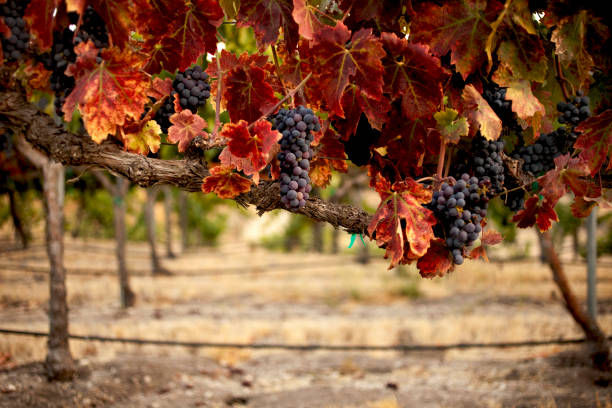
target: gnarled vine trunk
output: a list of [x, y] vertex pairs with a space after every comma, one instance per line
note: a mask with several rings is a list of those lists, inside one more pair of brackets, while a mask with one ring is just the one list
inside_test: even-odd
[[120, 299], [122, 308], [128, 308], [133, 306], [135, 302], [135, 297], [134, 293], [131, 289], [129, 281], [129, 275], [127, 267], [126, 252], [126, 225], [125, 221], [126, 211], [125, 197], [129, 184], [125, 179], [118, 177], [116, 183], [116, 193], [113, 198], [113, 213], [115, 234], [116, 246], [116, 256], [118, 268], [118, 273], [120, 288]]
[[589, 316], [580, 304], [573, 293], [560, 261], [558, 255], [553, 246], [550, 232], [538, 233], [543, 254], [553, 274], [553, 278], [563, 297], [565, 306], [574, 320], [581, 328], [587, 338], [594, 366], [598, 369], [608, 371], [610, 367], [609, 344], [605, 334], [601, 329], [596, 321]]
[[151, 266], [153, 275], [166, 275], [170, 273], [166, 269], [162, 267], [157, 251], [155, 233], [155, 219], [154, 208], [157, 196], [158, 190], [155, 186], [146, 190], [146, 197], [145, 210], [144, 214], [147, 239], [150, 248]]
[[75, 365], [69, 349], [68, 314], [67, 297], [65, 281], [65, 272], [63, 260], [63, 202], [64, 170], [61, 164], [49, 160], [42, 168], [44, 181], [44, 199], [46, 215], [46, 244], [50, 265], [49, 335], [48, 340], [48, 350], [45, 364], [48, 378], [56, 380], [68, 380], [73, 377], [75, 370]]
[[172, 248], [172, 191], [170, 187], [166, 185], [162, 187], [164, 198], [165, 227], [166, 245], [166, 256], [169, 258], [175, 258], [176, 256], [173, 251]]

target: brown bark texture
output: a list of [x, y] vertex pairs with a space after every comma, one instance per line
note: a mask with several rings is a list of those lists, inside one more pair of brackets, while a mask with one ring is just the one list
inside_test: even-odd
[[119, 177], [116, 182], [116, 190], [113, 196], [113, 212], [116, 247], [116, 255], [120, 288], [120, 299], [122, 308], [128, 308], [133, 306], [135, 302], [135, 295], [130, 286], [126, 255], [127, 238], [126, 235], [126, 224], [125, 220], [126, 214], [126, 209], [125, 198], [129, 182]]
[[68, 312], [65, 279], [65, 271], [63, 261], [63, 183], [64, 170], [61, 164], [50, 161], [43, 166], [44, 185], [43, 190], [46, 215], [46, 233], [47, 251], [50, 264], [50, 286], [48, 350], [45, 364], [48, 378], [54, 380], [70, 380], [75, 372], [75, 365], [69, 349], [68, 334]]
[[181, 190], [179, 193], [179, 225], [181, 232], [181, 245], [182, 251], [185, 251], [189, 244], [188, 216], [188, 192]]
[[554, 280], [562, 295], [564, 302], [566, 308], [574, 320], [582, 329], [588, 341], [591, 355], [595, 368], [606, 371], [610, 371], [609, 344], [605, 334], [599, 326], [596, 320], [591, 318], [576, 298], [572, 290], [557, 253], [553, 246], [550, 232], [545, 232], [539, 234], [542, 249], [546, 260], [552, 272]]
[[[26, 101], [22, 93], [11, 91], [2, 91], [0, 95], [0, 120], [7, 126], [22, 131], [27, 141], [53, 159], [66, 165], [79, 166], [93, 166], [105, 169], [122, 176], [142, 187], [149, 187], [160, 184], [173, 185], [187, 191], [201, 191], [202, 179], [210, 174], [202, 161], [189, 155], [185, 160], [161, 160], [127, 152], [113, 142], [105, 142], [99, 145], [94, 142], [86, 135], [77, 135], [66, 131], [51, 118]], [[340, 227], [351, 233], [364, 233], [372, 216], [361, 209], [348, 205], [327, 202], [316, 197], [309, 199], [306, 206], [298, 212], [316, 221], [328, 222], [335, 227]], [[278, 182], [270, 181], [262, 181], [249, 192], [234, 198], [241, 205], [254, 205], [260, 214], [282, 207]], [[198, 140], [194, 139], [192, 146], [198, 145]]]
[[122, 308], [128, 308], [133, 306], [135, 302], [135, 295], [130, 286], [129, 281], [129, 273], [127, 268], [126, 251], [127, 243], [125, 218], [126, 212], [125, 197], [129, 188], [129, 182], [121, 177], [117, 177], [114, 184], [107, 175], [100, 171], [94, 171], [96, 177], [113, 198], [113, 211], [114, 229], [116, 245], [116, 255], [120, 292], [120, 303]]
[[147, 240], [150, 248], [150, 252], [152, 272], [153, 275], [167, 275], [170, 273], [162, 266], [158, 255], [155, 230], [156, 228], [154, 208], [158, 192], [158, 188], [150, 188], [146, 190], [146, 198], [144, 215]]
[[172, 249], [172, 200], [172, 191], [170, 186], [165, 185], [167, 186], [163, 186], [162, 190], [164, 198], [164, 210], [165, 234], [166, 256], [169, 258], [175, 258], [176, 256]]

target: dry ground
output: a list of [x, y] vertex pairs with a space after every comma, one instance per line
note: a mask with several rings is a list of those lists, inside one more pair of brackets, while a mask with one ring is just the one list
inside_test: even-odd
[[[125, 312], [118, 307], [118, 293], [111, 242], [68, 241], [66, 255], [71, 333], [195, 341], [354, 344], [374, 345], [537, 340], [580, 337], [581, 333], [563, 308], [548, 269], [534, 261], [510, 263], [469, 263], [444, 279], [418, 280], [412, 268], [388, 271], [382, 259], [367, 265], [355, 264], [348, 255], [278, 254], [241, 243], [193, 250], [163, 264], [176, 275], [151, 278], [146, 246], [130, 243], [129, 266], [133, 273], [131, 283], [137, 297], [137, 306]], [[404, 354], [392, 352], [295, 352], [141, 346], [75, 341], [70, 344], [74, 356], [79, 359], [79, 376], [73, 383], [46, 383], [40, 362], [45, 356], [45, 340], [0, 334], [0, 407], [91, 406], [141, 407], [324, 407], [328, 408], [461, 407], [611, 407], [612, 389], [608, 375], [591, 370], [585, 350], [578, 346], [550, 346], [502, 350], [490, 349]], [[47, 287], [45, 248], [36, 246], [29, 250], [0, 253], [0, 327], [46, 331]], [[612, 268], [609, 260], [602, 260], [599, 272], [600, 325], [612, 334]], [[577, 295], [585, 292], [584, 265], [567, 265], [567, 271]]]

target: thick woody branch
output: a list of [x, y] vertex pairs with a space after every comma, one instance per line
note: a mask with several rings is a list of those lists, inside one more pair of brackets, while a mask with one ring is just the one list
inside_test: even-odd
[[[201, 191], [202, 179], [210, 174], [205, 165], [198, 159], [172, 160], [161, 160], [127, 152], [112, 142], [97, 144], [86, 135], [78, 135], [66, 131], [51, 118], [26, 101], [22, 93], [11, 91], [2, 91], [0, 95], [0, 124], [22, 132], [27, 141], [46, 155], [65, 165], [78, 166], [91, 165], [105, 169], [116, 175], [122, 176], [142, 187], [149, 187], [160, 184], [173, 185], [188, 191]], [[311, 198], [299, 212], [313, 220], [326, 222], [346, 230], [351, 233], [363, 233], [366, 229], [371, 217], [366, 211], [350, 206], [327, 202], [318, 198]], [[247, 193], [239, 196], [235, 200], [242, 205], [254, 205], [260, 214], [282, 207], [278, 182], [264, 181]]]

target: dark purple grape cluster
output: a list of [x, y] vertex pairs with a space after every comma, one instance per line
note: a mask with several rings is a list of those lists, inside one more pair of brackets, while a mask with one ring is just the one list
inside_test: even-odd
[[482, 94], [484, 98], [504, 124], [514, 122], [514, 114], [512, 110], [512, 102], [505, 99], [506, 95], [506, 88], [499, 87], [496, 83], [492, 82], [486, 84]]
[[381, 132], [372, 128], [366, 116], [362, 113], [355, 133], [346, 141], [342, 141], [345, 147], [345, 151], [349, 159], [357, 166], [363, 166], [368, 163], [372, 155], [371, 148], [380, 136]]
[[559, 148], [559, 143], [564, 142], [565, 138], [563, 135], [566, 132], [562, 129], [546, 134], [541, 134], [534, 144], [520, 147], [511, 155], [515, 159], [521, 159], [524, 161], [522, 169], [530, 172], [534, 175], [539, 175], [555, 168], [554, 159], [562, 153]]
[[481, 222], [486, 217], [489, 198], [490, 180], [482, 179], [465, 173], [453, 184], [443, 182], [439, 191], [434, 192], [432, 201], [429, 207], [433, 210], [436, 217], [442, 224], [447, 247], [451, 251], [454, 263], [458, 265], [463, 264], [463, 249], [470, 246], [477, 240], [482, 229]]
[[[76, 34], [71, 28], [67, 27], [60, 31], [54, 32], [54, 40], [51, 51], [52, 52], [44, 54], [40, 57], [41, 61], [47, 70], [51, 70], [50, 86], [55, 94], [55, 103], [56, 114], [61, 117], [63, 116], [62, 107], [67, 97], [72, 91], [75, 85], [74, 78], [65, 74], [66, 69], [68, 65], [76, 61], [76, 55], [74, 48], [76, 44], [90, 40], [95, 44], [96, 48], [101, 49], [108, 46], [108, 34], [104, 22], [91, 6], [88, 6], [84, 12], [82, 24]], [[72, 12], [68, 14], [70, 24], [73, 25], [77, 24], [79, 20], [79, 13]], [[99, 64], [101, 62], [101, 58], [97, 56]]]
[[504, 141], [501, 139], [494, 141], [490, 141], [479, 135], [474, 140], [472, 146], [472, 166], [475, 176], [481, 179], [489, 178], [491, 182], [491, 186], [488, 192], [490, 196], [502, 191], [505, 179], [503, 162], [501, 154], [504, 149]]
[[569, 101], [565, 102], [559, 102], [557, 105], [557, 110], [562, 114], [558, 119], [559, 123], [563, 124], [567, 124], [571, 126], [575, 126], [592, 115], [589, 106], [589, 97], [584, 95], [582, 91], [578, 91], [576, 96]]
[[102, 49], [108, 47], [108, 34], [104, 20], [101, 17], [90, 5], [85, 10], [83, 15], [82, 22], [76, 35], [74, 42], [76, 46], [82, 42], [92, 41], [97, 49]]
[[2, 16], [5, 24], [11, 31], [11, 35], [8, 39], [1, 36], [3, 52], [5, 57], [10, 60], [19, 60], [29, 44], [29, 34], [26, 29], [23, 17], [30, 0], [9, 0], [0, 6], [0, 16]]
[[278, 155], [281, 170], [280, 183], [281, 201], [288, 210], [295, 211], [305, 206], [311, 189], [309, 173], [310, 163], [314, 153], [309, 144], [314, 140], [313, 132], [318, 132], [320, 128], [319, 120], [312, 110], [302, 106], [292, 109], [281, 109], [271, 120], [273, 129], [280, 131], [282, 135], [280, 142], [281, 151]]
[[525, 190], [521, 189], [517, 189], [519, 190], [514, 190], [500, 196], [501, 199], [505, 206], [509, 208], [513, 212], [517, 212], [524, 209], [525, 199]]
[[[202, 66], [196, 65], [195, 67], [186, 69], [184, 72], [178, 72], [173, 82], [174, 91], [179, 95], [180, 106], [184, 109], [188, 109], [195, 113], [196, 113], [198, 108], [205, 105], [210, 95], [210, 85], [208, 81], [208, 74], [202, 70]], [[170, 96], [173, 102], [173, 95]]]
[[198, 108], [205, 105], [210, 95], [210, 86], [208, 73], [204, 72], [201, 66], [197, 65], [192, 68], [189, 68], [182, 72], [177, 73], [173, 82], [173, 90], [170, 95], [156, 113], [155, 120], [166, 134], [169, 127], [172, 125], [169, 119], [175, 112], [174, 102], [175, 100], [175, 95], [178, 95], [180, 104], [183, 109], [189, 109], [193, 114], [197, 113]]

